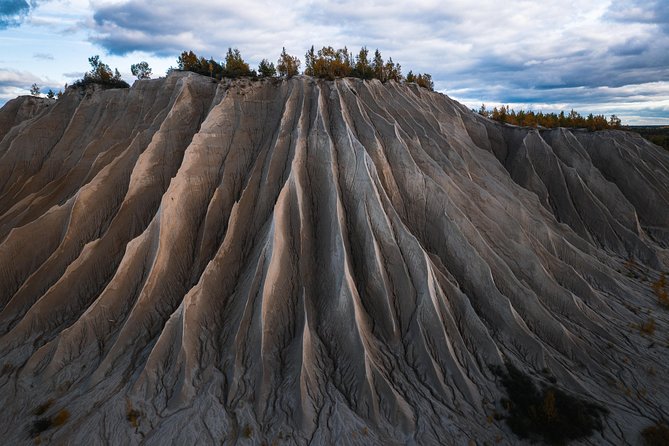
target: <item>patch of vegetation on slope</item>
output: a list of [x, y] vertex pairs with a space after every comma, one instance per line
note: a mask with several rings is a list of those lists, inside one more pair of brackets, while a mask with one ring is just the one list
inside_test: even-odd
[[602, 429], [602, 418], [608, 413], [606, 409], [594, 403], [569, 394], [553, 385], [543, 385], [537, 386], [533, 380], [511, 364], [507, 364], [506, 371], [501, 368], [494, 368], [493, 372], [499, 377], [509, 397], [500, 401], [507, 412], [505, 418], [508, 425], [515, 434], [521, 438], [533, 440], [540, 440], [553, 445], [565, 444], [571, 441], [585, 438]]

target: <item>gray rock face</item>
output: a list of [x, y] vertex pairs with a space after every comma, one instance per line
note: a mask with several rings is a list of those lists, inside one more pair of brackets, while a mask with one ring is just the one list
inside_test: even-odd
[[[661, 306], [652, 285], [669, 266], [669, 153], [639, 138], [619, 131], [588, 133], [562, 129], [541, 131], [503, 126], [482, 118], [446, 96], [413, 87], [350, 79], [327, 82], [307, 78], [219, 84], [193, 73], [175, 73], [164, 79], [137, 82], [131, 89], [99, 91], [83, 96], [70, 91], [48, 108], [21, 116], [13, 101], [0, 110], [0, 400], [0, 436], [9, 444], [29, 444], [35, 407], [50, 400], [43, 417], [67, 411], [67, 420], [42, 432], [39, 439], [57, 444], [457, 444], [518, 441], [505, 423], [493, 417], [506, 393], [490, 367], [511, 363], [538, 381], [549, 371], [560, 388], [608, 408], [603, 431], [590, 438], [593, 443], [638, 443], [640, 430], [669, 412], [669, 310]], [[652, 320], [654, 330], [639, 330]]]

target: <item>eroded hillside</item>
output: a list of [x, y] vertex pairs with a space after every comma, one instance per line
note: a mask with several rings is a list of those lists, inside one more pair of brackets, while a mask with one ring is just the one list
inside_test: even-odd
[[218, 82], [190, 73], [174, 73], [165, 79], [138, 82], [133, 88], [81, 94], [71, 89], [55, 103], [18, 113], [28, 99], [20, 98], [0, 109], [0, 365], [0, 436], [12, 443], [30, 443], [35, 420], [69, 414], [40, 433], [40, 440], [76, 444], [274, 444], [457, 444], [519, 441], [502, 418], [507, 392], [494, 371], [512, 364], [537, 383], [548, 383], [606, 409], [602, 429], [589, 439], [596, 443], [640, 442], [639, 431], [669, 414], [669, 311], [659, 299], [661, 272], [669, 270], [669, 153], [634, 135], [618, 131], [590, 133], [561, 129], [541, 131], [503, 126], [476, 115], [448, 97], [412, 86], [348, 79], [327, 82], [300, 76], [287, 80]]

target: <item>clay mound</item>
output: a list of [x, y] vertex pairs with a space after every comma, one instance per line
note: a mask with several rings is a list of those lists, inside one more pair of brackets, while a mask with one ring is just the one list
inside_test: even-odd
[[493, 370], [512, 364], [537, 382], [547, 382], [609, 410], [592, 442], [638, 443], [640, 429], [669, 412], [669, 311], [658, 303], [660, 272], [669, 269], [669, 153], [624, 132], [539, 131], [499, 125], [476, 115], [448, 97], [412, 86], [348, 79], [327, 82], [299, 76], [288, 80], [217, 82], [191, 73], [174, 73], [165, 79], [138, 82], [130, 89], [79, 94], [71, 90], [49, 108], [20, 117], [13, 102], [0, 111], [0, 269], [0, 433], [7, 443], [32, 443], [29, 432], [39, 416], [53, 421], [39, 439], [72, 444], [263, 444], [418, 444], [519, 441], [498, 415], [507, 394]]

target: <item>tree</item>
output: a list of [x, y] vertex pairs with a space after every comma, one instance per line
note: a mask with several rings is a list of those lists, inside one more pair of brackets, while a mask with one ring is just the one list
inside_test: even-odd
[[194, 69], [199, 68], [199, 60], [196, 54], [192, 51], [183, 51], [177, 60], [178, 68], [184, 71], [194, 71]]
[[237, 49], [228, 48], [225, 60], [225, 73], [227, 77], [235, 78], [245, 76], [251, 76], [255, 74], [251, 70], [248, 64], [243, 59], [239, 50]]
[[30, 94], [34, 96], [39, 96], [40, 94], [40, 87], [35, 83], [33, 83], [30, 89]]
[[385, 80], [393, 80], [399, 83], [402, 79], [401, 68], [400, 64], [395, 64], [392, 59], [392, 57], [390, 57], [385, 65], [384, 64], [383, 76]]
[[615, 129], [620, 128], [621, 124], [621, 119], [619, 118], [614, 114], [610, 116], [609, 123], [610, 127]]
[[384, 62], [381, 55], [380, 51], [376, 48], [374, 58], [372, 64], [372, 69], [374, 74], [374, 78], [381, 80], [383, 82], [385, 81], [384, 74]]
[[[198, 56], [192, 51], [183, 51], [177, 60], [177, 67], [179, 70], [192, 72], [218, 79], [228, 76], [226, 68], [214, 60], [213, 58], [207, 59]], [[232, 52], [232, 59], [234, 59], [238, 55], [240, 60], [242, 58], [237, 49], [236, 54]], [[236, 60], [231, 60], [231, 67], [239, 61]], [[247, 64], [245, 68], [249, 68]]]
[[136, 64], [131, 64], [131, 71], [133, 75], [137, 77], [137, 79], [151, 79], [152, 71], [147, 62], [143, 61]]
[[277, 72], [275, 67], [273, 63], [270, 62], [266, 59], [262, 59], [258, 67], [258, 72], [261, 77], [275, 77]]
[[353, 72], [353, 76], [363, 79], [371, 79], [374, 75], [371, 64], [368, 58], [368, 51], [366, 47], [362, 47], [356, 58], [356, 60]]
[[424, 74], [418, 74], [416, 77], [416, 82], [419, 86], [427, 89], [431, 91], [435, 90], [434, 89], [434, 83], [433, 83], [431, 75], [427, 73], [422, 73]]
[[406, 77], [406, 82], [409, 83], [413, 83], [416, 81], [416, 77], [411, 70], [410, 70]]
[[356, 76], [353, 58], [346, 47], [339, 49], [335, 49], [331, 46], [327, 46], [318, 51], [317, 55], [313, 55], [313, 47], [307, 54], [307, 69], [305, 73], [313, 76], [330, 80], [337, 78], [345, 77], [353, 75]]
[[280, 76], [284, 76], [288, 78], [298, 74], [301, 63], [297, 57], [289, 55], [283, 46], [282, 52], [278, 60], [277, 65], [277, 70]]
[[314, 76], [314, 66], [316, 58], [315, 49], [314, 51], [314, 46], [312, 45], [305, 55], [305, 69], [304, 74], [310, 76]]
[[49, 89], [47, 93], [47, 98], [52, 99], [56, 98], [55, 97], [55, 92], [51, 89]]
[[101, 61], [99, 55], [95, 55], [88, 59], [90, 66], [91, 64], [92, 69], [87, 75], [92, 78], [102, 81], [108, 81], [112, 79], [114, 75], [109, 66]]

